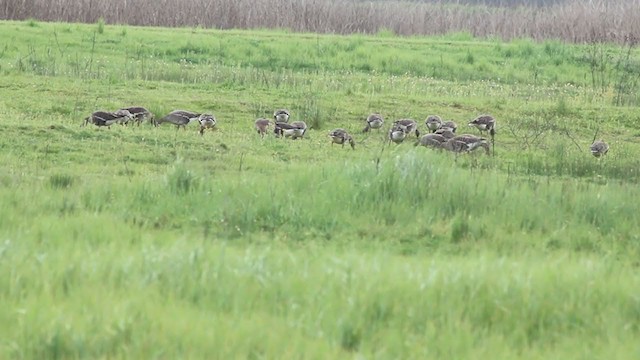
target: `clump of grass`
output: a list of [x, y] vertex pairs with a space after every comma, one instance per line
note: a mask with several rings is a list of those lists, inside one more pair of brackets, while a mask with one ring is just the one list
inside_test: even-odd
[[458, 243], [464, 239], [470, 231], [469, 224], [465, 215], [460, 213], [454, 220], [451, 226], [451, 243]]
[[103, 34], [104, 32], [105, 22], [104, 18], [100, 17], [97, 22], [97, 30], [96, 30], [98, 34]]
[[565, 116], [570, 115], [572, 111], [569, 105], [564, 97], [560, 97], [557, 101], [556, 105], [554, 111], [555, 109], [556, 114], [560, 116]]
[[474, 64], [475, 60], [474, 55], [469, 51], [468, 50], [465, 57], [465, 61], [466, 63], [471, 65]]
[[49, 184], [52, 188], [57, 189], [65, 189], [71, 187], [75, 182], [75, 177], [71, 175], [67, 174], [54, 174], [49, 177]]
[[396, 35], [395, 31], [392, 29], [385, 27], [383, 27], [379, 29], [376, 34], [379, 37], [386, 38], [395, 37]]
[[28, 18], [26, 22], [27, 26], [32, 27], [37, 27], [39, 26], [38, 21], [32, 18]]
[[200, 182], [198, 178], [192, 171], [188, 169], [182, 164], [177, 164], [167, 176], [167, 182], [169, 189], [173, 194], [180, 195], [184, 195], [193, 192], [200, 188]]
[[318, 130], [323, 128], [323, 124], [324, 122], [321, 107], [318, 103], [317, 95], [313, 94], [307, 94], [304, 99], [304, 102], [302, 106], [298, 111], [301, 119], [305, 121], [309, 127]]

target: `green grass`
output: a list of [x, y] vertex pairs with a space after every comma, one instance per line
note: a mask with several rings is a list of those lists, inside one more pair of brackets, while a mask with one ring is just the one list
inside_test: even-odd
[[[0, 22], [0, 204], [0, 354], [5, 358], [637, 358], [640, 317], [638, 262], [640, 243], [636, 214], [640, 213], [637, 92], [617, 93], [615, 86], [594, 85], [588, 47], [523, 40], [505, 43], [474, 40], [468, 33], [433, 38], [401, 38], [386, 30], [374, 36], [337, 36], [260, 31], [143, 28], [97, 24], [88, 25], [28, 22]], [[494, 157], [479, 153], [458, 156], [413, 146], [413, 139], [399, 145], [385, 146], [385, 132], [360, 133], [366, 116], [376, 110], [390, 121], [411, 116], [421, 124], [430, 113], [457, 121], [461, 132], [477, 133], [465, 123], [483, 112], [499, 119]], [[141, 104], [159, 116], [177, 108], [215, 113], [220, 129], [199, 136], [195, 126], [177, 132], [172, 125], [100, 128], [79, 126], [91, 111]], [[252, 122], [283, 106], [312, 126], [305, 140], [290, 141], [257, 135]], [[356, 138], [356, 150], [331, 145], [326, 132], [335, 127], [347, 128]], [[595, 160], [587, 150], [595, 133], [612, 145], [608, 157]], [[624, 50], [602, 45], [614, 58]], [[630, 106], [613, 106], [620, 94]], [[604, 73], [615, 83], [616, 71]]]

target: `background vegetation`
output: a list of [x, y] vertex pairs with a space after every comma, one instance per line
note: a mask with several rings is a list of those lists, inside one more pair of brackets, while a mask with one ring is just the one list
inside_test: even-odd
[[125, 24], [147, 26], [186, 26], [223, 29], [287, 29], [299, 32], [349, 34], [358, 33], [375, 34], [380, 32], [402, 35], [439, 35], [455, 32], [465, 32], [477, 37], [509, 40], [518, 38], [545, 39], [560, 39], [567, 42], [582, 43], [614, 42], [622, 44], [632, 38], [635, 44], [640, 34], [640, 17], [635, 0], [596, 0], [592, 1], [570, 0], [512, 0], [410, 1], [250, 0], [165, 0], [161, 4], [154, 0], [109, 0], [105, 1], [87, 0], [4, 0], [0, 8], [0, 19], [25, 20], [32, 18], [39, 20], [94, 23], [101, 19], [110, 24]]
[[[573, 45], [558, 41], [476, 39], [467, 33], [401, 38], [390, 32], [347, 36], [292, 33], [288, 31], [143, 28], [125, 25], [28, 22], [0, 22], [0, 204], [0, 353], [2, 358], [354, 358], [638, 358], [640, 329], [638, 203], [638, 53], [632, 43]], [[379, 110], [387, 120], [410, 117], [422, 122], [431, 113], [459, 122], [461, 132], [473, 132], [465, 123], [480, 114], [489, 113], [499, 119], [494, 155], [474, 154], [458, 156], [413, 146], [413, 141], [388, 147], [384, 132], [360, 134], [367, 114]], [[176, 108], [215, 113], [220, 129], [199, 136], [195, 127], [177, 131], [172, 126], [81, 127], [82, 119], [93, 111], [141, 104], [160, 116]], [[305, 140], [260, 139], [252, 122], [282, 106], [312, 126]], [[336, 126], [348, 129], [357, 139], [356, 151], [331, 145], [325, 134]], [[587, 150], [595, 136], [610, 142], [610, 155], [597, 161]]]

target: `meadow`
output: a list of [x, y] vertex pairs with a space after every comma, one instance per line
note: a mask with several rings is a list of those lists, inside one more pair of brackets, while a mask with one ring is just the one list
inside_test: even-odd
[[[0, 21], [0, 320], [0, 358], [577, 358], [637, 358], [640, 354], [639, 235], [637, 220], [639, 206], [638, 54], [635, 47], [605, 44], [577, 45], [556, 41], [477, 39], [465, 32], [426, 37], [400, 37], [384, 31], [373, 35], [326, 35], [278, 30], [219, 30], [198, 28], [149, 28], [124, 25], [29, 22]], [[465, 123], [486, 112], [498, 120], [495, 152], [458, 155], [414, 146], [413, 138], [398, 145], [385, 143], [385, 131], [393, 119], [415, 118], [425, 133], [424, 119], [432, 113], [457, 122], [461, 132], [478, 133]], [[103, 128], [80, 125], [92, 111], [141, 104], [160, 116], [176, 108], [210, 112], [218, 117], [218, 130], [199, 135], [195, 126], [179, 131], [169, 124]], [[258, 136], [252, 122], [283, 107], [291, 110], [293, 120], [304, 120], [311, 126], [305, 139], [295, 141]], [[338, 126], [349, 130], [356, 139], [356, 150], [331, 144], [327, 133]], [[385, 115], [385, 130], [361, 134], [365, 117], [374, 110]], [[596, 160], [588, 150], [594, 137], [605, 139], [612, 146], [608, 156]]]

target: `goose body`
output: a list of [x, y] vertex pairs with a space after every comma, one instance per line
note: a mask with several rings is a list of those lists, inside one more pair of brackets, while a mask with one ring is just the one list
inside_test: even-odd
[[422, 136], [420, 139], [416, 144], [417, 145], [425, 146], [426, 147], [441, 148], [443, 147], [443, 143], [447, 141], [447, 139], [443, 136], [439, 134], [432, 133]]
[[335, 129], [329, 133], [329, 137], [331, 137], [332, 141], [332, 145], [334, 143], [342, 145], [344, 148], [344, 144], [348, 142], [352, 148], [353, 149], [355, 149], [355, 142], [350, 134], [345, 130], [341, 128], [336, 128], [338, 129]]
[[362, 132], [364, 133], [369, 131], [371, 129], [380, 129], [384, 123], [384, 119], [381, 115], [377, 113], [373, 113], [368, 116], [366, 120], [366, 125]]
[[454, 132], [449, 128], [444, 128], [444, 127], [435, 131], [434, 134], [437, 134], [442, 136], [446, 139], [448, 139], [452, 138], [456, 136]]
[[470, 152], [476, 149], [481, 147], [485, 149], [487, 156], [490, 152], [489, 145], [486, 139], [484, 138], [468, 134], [463, 134], [465, 135], [460, 135], [453, 138], [449, 139], [443, 143], [443, 148], [450, 151], [458, 153], [463, 152]]
[[388, 135], [389, 141], [393, 141], [394, 143], [398, 144], [403, 142], [407, 135], [407, 133], [406, 128], [398, 124], [394, 124], [391, 128]]
[[184, 110], [174, 110], [165, 116], [155, 121], [155, 125], [158, 126], [166, 122], [171, 123], [175, 125], [179, 128], [181, 127], [185, 128], [187, 124], [193, 121], [199, 121], [199, 119], [202, 114]]
[[214, 115], [210, 114], [201, 114], [198, 118], [199, 123], [200, 125], [200, 129], [199, 131], [201, 135], [203, 135], [205, 130], [208, 129], [215, 130], [216, 124], [217, 126], [217, 121]]
[[495, 130], [495, 122], [496, 122], [494, 117], [489, 115], [481, 115], [471, 121], [468, 125], [471, 127], [476, 127], [480, 132], [487, 131], [493, 134]]
[[84, 119], [84, 125], [90, 123], [95, 125], [99, 127], [104, 126], [110, 127], [112, 125], [116, 123], [125, 123], [129, 121], [133, 118], [132, 114], [129, 111], [121, 109], [114, 112], [100, 111], [93, 112], [90, 116]]
[[455, 133], [457, 129], [457, 124], [453, 121], [444, 121], [441, 126], [440, 129], [449, 129], [451, 132]]
[[397, 126], [401, 128], [405, 131], [405, 134], [408, 134], [414, 132], [417, 138], [418, 136], [419, 138], [420, 134], [416, 121], [411, 119], [402, 119], [394, 121], [394, 126]]
[[126, 110], [130, 112], [133, 118], [132, 120], [138, 125], [142, 123], [146, 120], [152, 121], [154, 116], [149, 110], [143, 107], [135, 106], [131, 107], [130, 107], [119, 109], [122, 110]]
[[436, 115], [431, 115], [426, 118], [425, 123], [425, 124], [429, 130], [433, 133], [434, 132], [442, 127], [442, 121], [440, 117]]
[[260, 137], [264, 137], [268, 130], [270, 125], [271, 125], [271, 121], [267, 119], [263, 118], [260, 118], [255, 121], [254, 126], [255, 130], [262, 136]]
[[274, 112], [274, 118], [275, 122], [279, 122], [288, 123], [288, 122], [290, 115], [289, 111], [286, 109], [279, 109]]
[[590, 146], [590, 150], [592, 155], [598, 158], [602, 156], [607, 154], [609, 147], [607, 143], [602, 140], [597, 140]]
[[292, 138], [293, 140], [304, 137], [305, 133], [306, 133], [307, 127], [306, 123], [302, 121], [297, 121], [290, 124], [282, 122], [276, 122], [274, 132], [278, 137], [283, 136], [286, 138]]

